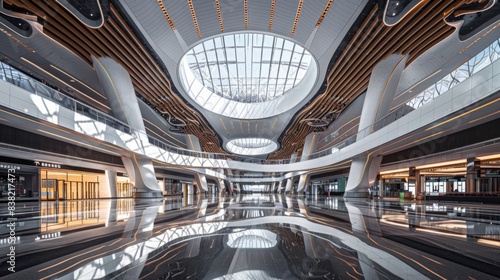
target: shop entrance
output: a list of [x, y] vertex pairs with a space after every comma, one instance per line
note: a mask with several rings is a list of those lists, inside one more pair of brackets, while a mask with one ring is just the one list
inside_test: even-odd
[[41, 200], [45, 201], [64, 200], [77, 200], [96, 199], [100, 198], [100, 183], [99, 177], [103, 177], [104, 174], [84, 172], [77, 173], [77, 171], [46, 169], [42, 169], [41, 173], [42, 177], [41, 182]]
[[54, 179], [42, 179], [41, 182], [42, 183], [41, 188], [41, 199], [44, 200], [55, 200], [57, 197], [57, 192], [58, 180]]
[[127, 198], [131, 198], [133, 195], [133, 184], [131, 183], [117, 183], [117, 195], [118, 197]]

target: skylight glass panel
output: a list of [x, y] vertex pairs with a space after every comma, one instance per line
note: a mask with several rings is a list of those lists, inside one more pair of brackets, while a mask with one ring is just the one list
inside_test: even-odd
[[244, 34], [230, 34], [208, 40], [192, 48], [185, 56], [193, 75], [206, 87], [219, 96], [238, 102], [249, 103], [266, 102], [281, 96], [301, 82], [311, 62], [311, 55], [301, 47], [290, 41], [269, 35], [246, 33]]

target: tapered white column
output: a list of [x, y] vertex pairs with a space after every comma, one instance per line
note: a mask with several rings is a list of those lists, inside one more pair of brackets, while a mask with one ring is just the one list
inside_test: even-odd
[[[357, 138], [358, 140], [374, 132], [375, 128], [375, 123], [389, 113], [391, 102], [393, 101], [401, 76], [406, 64], [407, 56], [394, 54], [375, 65], [371, 75], [360, 118]], [[358, 197], [362, 198], [368, 196], [368, 189], [374, 182], [379, 169], [382, 158], [372, 153], [366, 153], [352, 159], [348, 182], [345, 191], [344, 197], [349, 198], [353, 198]]]
[[[185, 135], [186, 138], [187, 149], [194, 151], [202, 152], [201, 146], [199, 140], [199, 138], [194, 135], [190, 134]], [[197, 183], [199, 189], [204, 191], [208, 191], [208, 184], [205, 175], [198, 173], [195, 174], [195, 179]]]
[[[145, 127], [133, 85], [129, 74], [123, 66], [108, 57], [101, 57], [97, 58], [92, 55], [93, 64], [97, 75], [100, 81], [108, 100], [114, 116], [129, 126], [133, 133], [140, 133], [145, 135]], [[122, 161], [135, 188], [134, 197], [139, 198], [144, 197], [148, 198], [155, 197], [163, 197], [163, 193], [156, 179], [155, 172], [151, 159], [145, 157], [140, 155], [134, 155], [131, 157], [122, 157]]]
[[[318, 138], [316, 133], [311, 133], [306, 137], [303, 150], [301, 157], [301, 161], [303, 161], [307, 160], [310, 155], [316, 151], [317, 141]], [[298, 187], [297, 189], [298, 193], [304, 192], [306, 189], [310, 179], [310, 175], [308, 174], [302, 174], [304, 175], [300, 175], [299, 180]]]
[[[288, 192], [293, 192], [293, 177], [286, 179], [286, 182], [285, 193]], [[291, 163], [296, 161], [297, 155], [297, 153], [293, 153], [291, 156], [290, 161]]]

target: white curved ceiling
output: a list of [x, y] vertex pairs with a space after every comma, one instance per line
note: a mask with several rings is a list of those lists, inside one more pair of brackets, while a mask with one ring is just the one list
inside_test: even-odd
[[[121, 0], [123, 8], [166, 66], [176, 87], [187, 100], [204, 115], [223, 140], [222, 146], [226, 147], [228, 141], [238, 138], [264, 138], [276, 141], [289, 123], [296, 112], [305, 105], [318, 91], [324, 78], [331, 57], [367, 3], [367, 0], [339, 0], [335, 1], [323, 0], [308, 1], [296, 0], [283, 1], [261, 0], [181, 1], [161, 1], [149, 0], [145, 1]], [[230, 109], [240, 113], [233, 117], [228, 114], [223, 115], [207, 111], [190, 97], [181, 85], [178, 66], [183, 56], [192, 48], [204, 41], [224, 34], [255, 32], [278, 36], [307, 49], [317, 63], [317, 74], [307, 78], [311, 88], [301, 89], [301, 98], [290, 106], [290, 101], [285, 98], [263, 109], [248, 107]], [[250, 120], [242, 111], [251, 111], [252, 115]], [[220, 12], [219, 16], [216, 2], [219, 2]], [[190, 11], [190, 2], [194, 8]], [[264, 112], [276, 112], [271, 115]], [[164, 13], [161, 8], [161, 4], [165, 9]], [[327, 14], [322, 17], [326, 8]]]

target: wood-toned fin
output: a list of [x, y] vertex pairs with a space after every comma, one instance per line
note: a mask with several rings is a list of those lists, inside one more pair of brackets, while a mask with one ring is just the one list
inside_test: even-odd
[[[53, 1], [22, 0], [15, 3], [45, 19], [44, 33], [54, 39], [88, 63], [92, 66], [91, 56], [108, 56], [119, 62], [129, 73], [136, 92], [141, 95], [144, 99], [159, 110], [167, 112], [174, 118], [188, 123], [185, 127], [181, 128], [185, 133], [194, 134], [200, 139], [204, 151], [219, 153], [226, 153], [220, 146], [220, 140], [202, 115], [190, 107], [174, 92], [170, 81], [166, 74], [136, 36], [131, 28], [112, 4], [110, 6], [110, 13], [104, 25], [98, 29], [91, 29], [84, 25], [64, 9], [62, 9]], [[170, 18], [169, 25], [174, 29], [175, 27]], [[207, 145], [208, 141], [216, 145]]]
[[221, 119], [223, 118], [219, 118], [222, 125], [227, 135], [229, 135], [229, 132], [223, 120]]
[[455, 5], [454, 1], [429, 1], [420, 8], [419, 12], [410, 14], [402, 19], [396, 27], [388, 27], [382, 24], [377, 14], [379, 6], [375, 6], [368, 15], [328, 73], [326, 80], [327, 86], [325, 92], [317, 97], [305, 108], [299, 112], [283, 134], [280, 149], [268, 157], [272, 159], [278, 159], [289, 158], [292, 153], [299, 151], [303, 144], [305, 137], [315, 129], [300, 120], [311, 118], [323, 119], [325, 115], [335, 110], [339, 113], [361, 94], [366, 91], [372, 70], [378, 62], [394, 53], [409, 54], [407, 65], [415, 60], [420, 55], [453, 33], [454, 28], [446, 24], [442, 19], [444, 11]]

